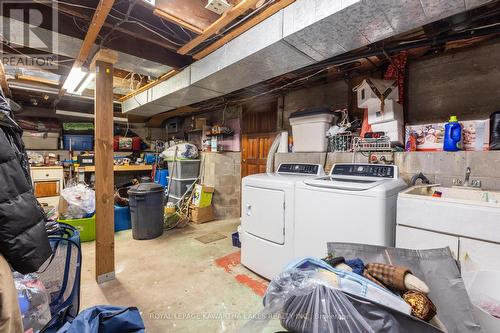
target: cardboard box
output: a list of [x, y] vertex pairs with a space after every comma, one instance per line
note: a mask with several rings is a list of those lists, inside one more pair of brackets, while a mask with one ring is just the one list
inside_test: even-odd
[[435, 123], [437, 124], [414, 125], [406, 126], [405, 135], [405, 141], [407, 144], [410, 139], [410, 135], [416, 136], [416, 151], [442, 151], [444, 143], [444, 127], [445, 123]]
[[203, 208], [211, 205], [214, 191], [214, 188], [209, 186], [197, 184], [195, 186], [192, 202], [193, 206]]
[[[416, 151], [442, 151], [444, 143], [444, 133], [445, 123], [436, 123], [434, 124], [416, 125], [406, 126], [405, 135], [405, 142], [408, 143], [411, 134], [416, 136]], [[480, 151], [489, 150], [489, 141], [490, 131], [489, 120], [478, 120], [474, 121], [459, 121], [462, 127], [462, 134], [463, 140], [462, 149], [468, 151]]]
[[462, 126], [463, 146], [463, 150], [472, 151], [489, 151], [490, 135], [490, 122], [488, 118], [487, 120], [467, 121], [459, 121]]
[[402, 124], [404, 119], [403, 112], [403, 106], [393, 100], [385, 100], [384, 111], [381, 111], [381, 103], [379, 99], [374, 103], [368, 104], [368, 123], [371, 125], [383, 123], [393, 121], [398, 121]]
[[215, 216], [214, 211], [212, 206], [202, 207], [197, 207], [191, 206], [190, 209], [190, 219], [193, 223], [200, 224], [215, 220]]

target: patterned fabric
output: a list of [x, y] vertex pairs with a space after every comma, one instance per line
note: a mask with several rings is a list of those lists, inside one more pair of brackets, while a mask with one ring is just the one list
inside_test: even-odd
[[427, 322], [431, 320], [435, 316], [437, 312], [436, 307], [430, 299], [424, 294], [420, 292], [416, 291], [408, 291], [403, 295], [403, 299], [411, 306], [412, 310], [412, 315], [418, 318]]
[[388, 265], [390, 264], [373, 263], [375, 264], [367, 264], [365, 268], [368, 274], [369, 274], [387, 287], [401, 291], [405, 291], [404, 278], [406, 274], [411, 272], [408, 268], [400, 266]]
[[375, 283], [385, 289], [387, 289], [387, 287], [380, 282], [369, 273], [365, 270], [363, 273], [363, 276], [369, 280]]

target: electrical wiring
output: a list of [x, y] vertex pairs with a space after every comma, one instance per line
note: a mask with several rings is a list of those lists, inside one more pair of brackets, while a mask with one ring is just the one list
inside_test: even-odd
[[[133, 16], [129, 16], [131, 18], [122, 23], [129, 23], [138, 25], [150, 32], [151, 32], [165, 40], [177, 46], [181, 46], [185, 44], [179, 43], [168, 38], [164, 36], [160, 33], [152, 29], [154, 28], [161, 32], [166, 34], [176, 39], [183, 40], [172, 30], [169, 32], [162, 29], [159, 29], [155, 26]], [[54, 3], [61, 4], [78, 8], [88, 9], [94, 11], [95, 11], [95, 8], [88, 6], [70, 3], [59, 0], [53, 0]], [[108, 16], [118, 21], [122, 21], [124, 19], [109, 13]], [[126, 14], [114, 8], [110, 10], [117, 12], [122, 15], [126, 15]]]

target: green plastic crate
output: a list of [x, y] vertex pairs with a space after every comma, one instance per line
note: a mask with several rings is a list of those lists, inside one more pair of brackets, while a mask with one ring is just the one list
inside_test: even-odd
[[82, 242], [95, 241], [95, 216], [94, 214], [91, 218], [73, 219], [69, 219], [67, 220], [59, 219], [58, 222], [65, 223], [70, 225], [76, 228], [80, 231], [80, 238]]

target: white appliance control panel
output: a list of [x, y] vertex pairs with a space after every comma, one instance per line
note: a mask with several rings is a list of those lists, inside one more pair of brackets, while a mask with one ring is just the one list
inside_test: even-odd
[[335, 164], [330, 172], [330, 176], [340, 176], [363, 177], [370, 177], [392, 179], [397, 179], [399, 175], [397, 166], [393, 165], [364, 164]]
[[307, 175], [316, 176], [314, 175], [320, 176], [324, 174], [323, 167], [319, 164], [297, 163], [282, 163], [279, 167], [277, 173], [280, 174], [284, 174]]

